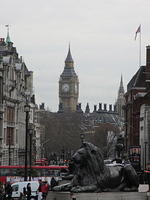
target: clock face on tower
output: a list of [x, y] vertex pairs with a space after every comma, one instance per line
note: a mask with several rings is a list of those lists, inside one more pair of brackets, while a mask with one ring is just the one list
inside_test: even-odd
[[62, 85], [62, 91], [64, 92], [68, 92], [69, 90], [69, 85], [66, 83]]

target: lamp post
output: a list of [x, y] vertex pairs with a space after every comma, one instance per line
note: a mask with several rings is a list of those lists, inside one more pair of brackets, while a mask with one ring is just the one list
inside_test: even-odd
[[81, 144], [82, 143], [83, 145], [85, 138], [85, 133], [80, 133]]
[[24, 107], [24, 111], [26, 114], [26, 118], [25, 122], [26, 126], [25, 131], [25, 166], [24, 171], [25, 169], [24, 174], [24, 181], [27, 181], [28, 173], [27, 165], [28, 161], [28, 154], [27, 156], [28, 152], [27, 153], [28, 149], [28, 137], [29, 123], [29, 119], [30, 105], [27, 103]]
[[8, 143], [9, 147], [8, 149], [9, 151], [8, 150], [9, 155], [9, 167], [11, 164], [11, 141], [10, 130], [9, 132], [8, 139], [9, 145]]
[[144, 166], [145, 164], [144, 168], [146, 169], [147, 165], [147, 146], [148, 142], [147, 141], [143, 142], [145, 143], [145, 154], [144, 152], [145, 156], [145, 160], [144, 158], [145, 163]]
[[32, 161], [32, 139], [34, 127], [34, 124], [30, 123], [29, 124], [29, 137], [30, 141], [29, 152], [29, 169], [30, 167], [29, 172], [29, 181], [31, 181], [31, 175]]

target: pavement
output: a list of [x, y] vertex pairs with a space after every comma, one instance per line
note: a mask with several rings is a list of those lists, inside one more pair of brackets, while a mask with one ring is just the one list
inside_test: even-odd
[[[139, 185], [139, 192], [144, 194], [144, 191], [145, 193], [149, 191], [149, 185], [148, 184], [141, 184]], [[50, 193], [50, 191], [47, 197], [47, 200], [52, 200], [52, 198]], [[63, 197], [63, 198], [61, 198], [63, 200], [65, 199], [65, 200], [69, 200], [66, 198]], [[137, 200], [139, 200], [136, 198]], [[150, 193], [149, 193], [150, 196]], [[65, 192], [64, 192], [65, 193]], [[147, 193], [148, 194], [148, 193]], [[142, 194], [141, 194], [142, 195]], [[54, 199], [55, 199], [55, 198]], [[70, 198], [69, 198], [70, 199]]]

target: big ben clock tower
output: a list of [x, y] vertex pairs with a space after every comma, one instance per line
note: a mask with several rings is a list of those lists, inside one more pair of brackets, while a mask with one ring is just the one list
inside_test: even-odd
[[61, 110], [65, 112], [74, 112], [76, 111], [76, 107], [78, 103], [79, 89], [79, 82], [78, 77], [75, 72], [74, 69], [74, 62], [71, 55], [70, 46], [69, 47], [68, 54], [66, 58], [65, 63], [64, 69], [61, 75], [60, 74], [59, 85], [59, 110]]

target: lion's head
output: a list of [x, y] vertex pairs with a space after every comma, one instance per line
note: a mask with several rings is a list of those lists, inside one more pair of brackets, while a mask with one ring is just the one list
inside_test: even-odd
[[94, 182], [98, 184], [104, 171], [104, 162], [102, 154], [100, 149], [94, 145], [90, 143], [86, 142], [84, 142], [79, 150], [78, 149], [74, 155], [73, 155], [72, 159], [75, 171], [74, 171], [80, 185], [86, 185], [88, 179], [89, 183], [87, 184], [92, 183]]

